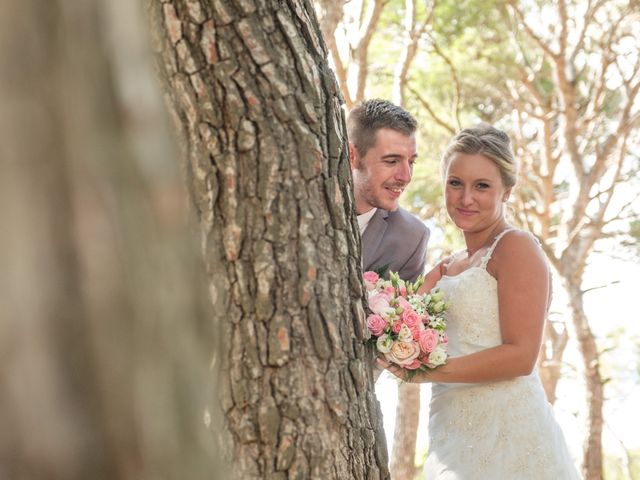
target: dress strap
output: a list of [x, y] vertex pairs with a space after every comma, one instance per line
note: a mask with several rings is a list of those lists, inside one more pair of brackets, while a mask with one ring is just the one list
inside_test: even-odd
[[481, 262], [480, 267], [486, 269], [488, 263], [498, 243], [504, 235], [511, 231], [517, 230], [516, 228], [510, 227], [504, 230], [497, 235], [494, 240], [492, 244], [487, 251], [485, 255], [481, 258]]

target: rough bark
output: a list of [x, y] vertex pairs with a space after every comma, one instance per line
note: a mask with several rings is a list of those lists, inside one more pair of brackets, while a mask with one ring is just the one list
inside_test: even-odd
[[211, 338], [202, 327], [201, 277], [189, 249], [180, 207], [165, 211], [153, 200], [181, 185], [178, 169], [165, 169], [164, 181], [153, 175], [142, 175], [142, 165], [170, 165], [169, 153], [141, 158], [132, 155], [126, 109], [135, 109], [139, 104], [117, 104], [100, 2], [28, 1], [0, 3], [0, 161], [0, 215], [3, 219], [0, 241], [2, 306], [0, 310], [0, 385], [0, 477], [16, 479], [88, 479], [215, 478], [225, 478], [216, 466], [214, 449], [202, 424]]
[[415, 459], [416, 446], [420, 409], [420, 384], [400, 383], [398, 387], [398, 402], [396, 410], [396, 419], [390, 468], [392, 480], [413, 480], [416, 474]]
[[364, 341], [359, 239], [353, 204], [344, 122], [336, 82], [327, 62], [327, 54], [311, 4], [303, 1], [151, 1], [161, 65], [179, 130], [184, 134], [192, 195], [199, 215], [215, 323], [225, 346], [217, 362], [226, 387], [222, 400], [226, 423], [225, 433], [237, 479], [301, 479], [305, 478], [362, 479], [389, 478], [384, 435]]

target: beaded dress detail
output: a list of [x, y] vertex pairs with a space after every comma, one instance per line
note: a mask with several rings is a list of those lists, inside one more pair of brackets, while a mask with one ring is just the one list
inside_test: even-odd
[[[433, 383], [429, 423], [429, 451], [424, 470], [424, 480], [571, 480], [580, 478], [569, 453], [561, 430], [554, 417], [552, 409], [547, 400], [536, 370], [529, 375], [506, 381], [472, 384], [459, 383], [453, 384]], [[478, 266], [470, 268], [455, 276], [443, 276], [438, 285], [446, 295], [449, 305], [447, 327], [449, 356], [453, 357], [465, 355], [501, 344], [498, 310], [497, 281], [485, 270], [496, 246], [503, 236], [514, 229], [506, 229], [498, 235]]]

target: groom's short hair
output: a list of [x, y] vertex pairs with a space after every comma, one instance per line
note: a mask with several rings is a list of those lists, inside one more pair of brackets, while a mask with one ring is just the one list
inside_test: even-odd
[[389, 101], [381, 99], [371, 99], [365, 101], [358, 105], [350, 112], [347, 122], [347, 131], [349, 140], [355, 147], [360, 155], [366, 155], [367, 151], [375, 144], [377, 131], [382, 128], [386, 128], [397, 131], [411, 137], [417, 129], [417, 123], [415, 119], [411, 114], [401, 107], [396, 105]]

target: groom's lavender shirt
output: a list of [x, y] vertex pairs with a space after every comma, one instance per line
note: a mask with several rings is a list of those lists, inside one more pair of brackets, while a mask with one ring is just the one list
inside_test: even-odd
[[416, 217], [405, 210], [399, 208], [394, 212], [378, 209], [369, 222], [362, 236], [363, 271], [375, 270], [388, 265], [387, 271], [399, 272], [400, 279], [414, 281], [424, 270], [426, 259], [426, 249], [430, 233], [427, 227]]

